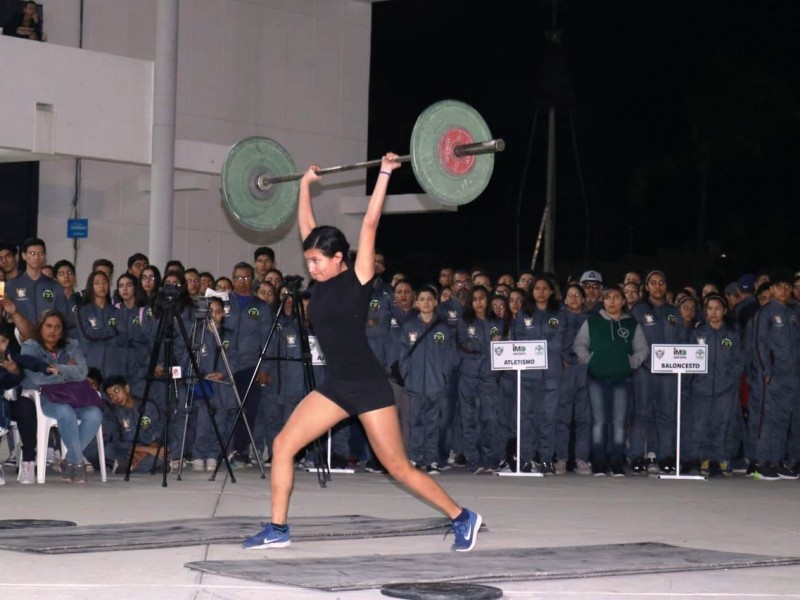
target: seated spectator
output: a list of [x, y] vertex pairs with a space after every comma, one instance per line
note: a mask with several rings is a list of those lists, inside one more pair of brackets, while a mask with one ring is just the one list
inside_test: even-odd
[[[0, 396], [0, 436], [9, 431], [11, 419], [16, 421], [22, 444], [28, 451], [23, 453], [22, 475], [19, 483], [29, 484], [35, 482], [34, 471], [36, 440], [36, 411], [32, 401], [23, 397], [11, 402]], [[21, 356], [14, 334], [13, 327], [7, 324], [0, 324], [0, 387], [3, 391], [18, 388], [23, 378], [23, 368], [43, 373], [52, 372], [48, 363], [30, 356]], [[0, 466], [0, 481], [4, 481], [4, 475]]]
[[13, 13], [3, 26], [3, 35], [25, 39], [29, 39], [37, 41], [46, 41], [46, 36], [43, 31], [42, 24], [38, 14], [38, 4], [32, 0], [25, 3], [21, 12]]
[[46, 415], [56, 419], [62, 440], [67, 449], [67, 453], [60, 465], [63, 479], [76, 483], [86, 483], [86, 460], [83, 455], [83, 451], [95, 436], [102, 421], [102, 400], [95, 394], [96, 405], [78, 401], [69, 403], [52, 401], [48, 397], [50, 392], [41, 387], [50, 384], [86, 380], [88, 370], [85, 357], [77, 341], [66, 337], [66, 323], [63, 314], [53, 311], [45, 311], [35, 327], [33, 338], [24, 342], [21, 354], [34, 357], [50, 363], [51, 369], [46, 373], [26, 369], [22, 388], [40, 390], [42, 411]]
[[113, 425], [109, 426], [111, 433], [107, 434], [112, 446], [106, 449], [106, 455], [114, 460], [114, 472], [127, 471], [132, 448], [137, 432], [136, 423], [140, 424], [130, 471], [145, 471], [152, 468], [157, 458], [164, 460], [164, 448], [161, 442], [163, 435], [163, 423], [157, 405], [152, 401], [146, 401], [143, 412], [141, 406], [142, 400], [133, 396], [129, 385], [122, 375], [114, 375], [104, 380], [102, 386], [112, 404], [113, 412]]

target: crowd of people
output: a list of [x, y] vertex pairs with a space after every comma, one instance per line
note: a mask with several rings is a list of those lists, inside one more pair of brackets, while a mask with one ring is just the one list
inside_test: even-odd
[[[627, 272], [618, 283], [605, 282], [597, 270], [560, 283], [551, 273], [490, 274], [483, 269], [441, 268], [436, 282], [415, 285], [400, 274], [387, 282], [385, 256], [377, 251], [365, 325], [368, 343], [391, 385], [410, 463], [432, 475], [457, 467], [482, 475], [510, 469], [544, 474], [615, 475], [675, 473], [677, 427], [681, 427], [681, 471], [723, 476], [742, 471], [764, 480], [795, 479], [800, 458], [800, 408], [798, 378], [800, 279], [789, 270], [745, 275], [725, 286], [669, 287], [663, 271]], [[58, 420], [58, 435], [49, 450], [51, 466], [63, 479], [82, 484], [98, 465], [93, 439], [102, 422], [107, 460], [119, 471], [156, 468], [163, 462], [200, 471], [216, 471], [225, 441], [233, 468], [270, 464], [274, 439], [311, 385], [323, 385], [326, 367], [315, 364], [310, 379], [303, 352], [305, 335], [314, 336], [314, 324], [302, 310], [315, 288], [286, 284], [270, 247], [257, 248], [251, 262], [237, 262], [229, 275], [219, 276], [172, 260], [161, 269], [140, 252], [131, 256], [122, 275], [108, 259], [96, 259], [83, 287], [77, 282], [74, 264], [65, 259], [48, 264], [45, 241], [34, 238], [20, 244], [0, 242], [0, 276], [5, 282], [0, 333], [0, 381], [16, 400], [4, 400], [0, 429], [15, 421], [22, 443], [16, 458], [22, 484], [35, 482], [36, 409], [26, 390], [40, 390], [42, 412]], [[683, 376], [681, 424], [677, 424], [677, 377], [649, 371], [652, 344], [707, 344], [708, 373]], [[490, 343], [499, 340], [547, 340], [548, 369], [522, 371], [519, 408], [516, 372], [491, 370]], [[383, 472], [358, 419], [351, 418], [334, 427], [331, 466]], [[64, 403], [49, 386], [88, 380], [100, 402]], [[307, 450], [295, 456], [299, 466], [313, 465], [320, 457]], [[59, 457], [60, 440], [68, 450]]]

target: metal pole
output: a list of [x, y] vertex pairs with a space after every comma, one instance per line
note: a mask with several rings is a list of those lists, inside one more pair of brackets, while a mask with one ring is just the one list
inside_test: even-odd
[[555, 106], [550, 106], [548, 116], [548, 145], [547, 168], [546, 197], [546, 208], [547, 216], [545, 236], [545, 243], [543, 261], [543, 267], [545, 272], [555, 272], [554, 263], [555, 212], [556, 180], [556, 130], [555, 126], [556, 122], [556, 113]]
[[153, 112], [150, 222], [149, 259], [152, 264], [165, 264], [172, 256], [174, 171], [178, 38], [179, 0], [158, 0], [156, 23], [156, 47], [154, 69]]

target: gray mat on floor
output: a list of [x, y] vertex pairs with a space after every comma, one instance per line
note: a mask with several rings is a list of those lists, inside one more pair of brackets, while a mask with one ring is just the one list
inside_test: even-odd
[[[46, 528], [0, 531], [0, 549], [5, 550], [52, 554], [144, 549], [209, 544], [240, 543], [246, 538], [258, 532], [263, 522], [257, 517], [232, 516], [225, 517], [82, 526], [66, 528]], [[440, 534], [449, 529], [451, 520], [444, 518], [404, 519], [384, 519], [358, 515], [343, 515], [322, 517], [292, 517], [292, 540], [326, 540]]]
[[11, 529], [37, 528], [54, 527], [71, 527], [76, 526], [76, 522], [57, 520], [29, 519], [12, 519], [8, 520], [0, 520], [0, 530]]
[[292, 550], [263, 550], [260, 559], [235, 561], [202, 561], [186, 563], [186, 567], [203, 572], [267, 583], [329, 591], [338, 591], [375, 588], [394, 583], [429, 582], [488, 582], [540, 580], [738, 568], [776, 566], [800, 564], [800, 557], [777, 557], [680, 547], [658, 543], [624, 544], [539, 548], [476, 550], [467, 554], [453, 552], [429, 554], [329, 557], [313, 560], [313, 568], [308, 568], [308, 560], [281, 560]]

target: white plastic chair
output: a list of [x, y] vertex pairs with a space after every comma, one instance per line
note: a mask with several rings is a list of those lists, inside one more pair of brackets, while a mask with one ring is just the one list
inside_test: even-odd
[[[20, 449], [21, 447], [21, 443], [18, 428], [16, 421], [11, 420], [10, 425], [10, 430], [9, 435], [12, 435], [13, 443], [13, 451], [9, 457], [18, 463], [19, 458], [21, 455]], [[10, 402], [16, 400], [16, 389], [12, 389], [4, 390], [3, 397]]]
[[[38, 390], [24, 389], [21, 395], [32, 399], [35, 404], [37, 416], [37, 437], [36, 470], [37, 483], [43, 484], [45, 480], [48, 440], [50, 429], [57, 426], [57, 420], [46, 415], [42, 412], [40, 394]], [[107, 479], [102, 423], [98, 429], [97, 436], [98, 458], [100, 467], [101, 481], [106, 483]], [[62, 441], [62, 456], [66, 456], [66, 447]], [[18, 465], [19, 461], [20, 454], [18, 454]]]

